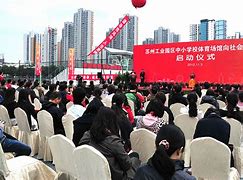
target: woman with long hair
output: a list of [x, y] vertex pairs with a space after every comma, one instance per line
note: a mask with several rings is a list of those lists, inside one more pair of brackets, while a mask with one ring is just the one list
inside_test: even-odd
[[86, 131], [79, 144], [80, 145], [85, 144], [89, 144], [101, 152], [107, 159], [110, 167], [112, 179], [118, 180], [131, 179], [135, 176], [135, 171], [141, 162], [135, 157], [130, 158], [130, 157], [125, 150], [121, 139], [119, 136], [119, 127], [117, 117], [115, 112], [111, 109], [107, 107], [101, 107], [98, 112], [95, 118], [91, 127], [90, 131]]
[[228, 94], [226, 98], [226, 110], [224, 110], [220, 109], [220, 116], [222, 117], [233, 118], [241, 122], [242, 124], [243, 122], [243, 120], [241, 116], [240, 115], [239, 107], [237, 106], [238, 102], [238, 98], [237, 94], [236, 94], [232, 92]]
[[197, 95], [195, 92], [192, 92], [187, 95], [188, 106], [186, 107], [182, 107], [180, 110], [181, 113], [184, 114], [188, 114], [190, 118], [191, 117], [193, 118], [196, 117], [199, 119], [203, 118], [203, 112], [200, 110], [198, 110], [197, 105], [198, 96]]
[[181, 157], [184, 150], [185, 144], [185, 137], [183, 133], [179, 127], [172, 125], [164, 125], [159, 131], [156, 138], [155, 142], [156, 146], [156, 150], [152, 157], [148, 160], [147, 164], [146, 164], [138, 169], [136, 174], [134, 180], [172, 180], [170, 179], [177, 180], [195, 180], [196, 178], [190, 175], [183, 171], [184, 167], [184, 161], [181, 160]]
[[111, 110], [112, 108], [115, 112], [117, 117], [119, 128], [121, 132], [121, 137], [124, 141], [125, 142], [124, 147], [127, 152], [129, 152], [131, 150], [130, 135], [130, 134], [133, 130], [132, 126], [128, 118], [127, 119], [127, 114], [123, 109], [124, 100], [124, 96], [121, 94], [115, 94], [112, 99], [112, 105]]
[[35, 130], [37, 127], [37, 120], [36, 122], [37, 116], [37, 111], [35, 111], [35, 109], [33, 105], [31, 104], [30, 99], [30, 95], [28, 91], [29, 90], [23, 89], [22, 88], [19, 92], [19, 96], [17, 104], [17, 107], [19, 107], [23, 110], [24, 110], [27, 116], [29, 124], [31, 130]]

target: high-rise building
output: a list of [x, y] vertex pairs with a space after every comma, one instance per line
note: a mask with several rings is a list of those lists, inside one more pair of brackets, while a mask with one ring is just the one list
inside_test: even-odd
[[[59, 41], [57, 44], [57, 59], [56, 57], [57, 61], [57, 65], [63, 65], [62, 62], [62, 48], [63, 50], [62, 45], [62, 41]], [[66, 65], [65, 67], [67, 67]]]
[[66, 66], [68, 61], [68, 58], [69, 48], [73, 48], [74, 46], [74, 32], [73, 23], [71, 22], [65, 22], [64, 24], [64, 28], [62, 30], [62, 56], [61, 65]]
[[215, 23], [215, 39], [226, 39], [227, 35], [227, 21], [225, 20], [217, 20]]
[[154, 39], [152, 38], [146, 38], [142, 43], [143, 45], [150, 44], [154, 44]]
[[24, 60], [25, 65], [26, 64], [30, 64], [34, 65], [35, 63], [36, 48], [37, 42], [40, 46], [41, 42], [41, 35], [33, 32], [31, 32], [29, 33], [24, 35], [24, 58], [23, 56]]
[[43, 37], [42, 35], [42, 39], [41, 41], [42, 57], [42, 65], [45, 66], [53, 65], [57, 65], [57, 29], [49, 27], [45, 30]]
[[[138, 17], [134, 16], [127, 15], [129, 16], [129, 20], [128, 22], [117, 35], [108, 46], [109, 47], [113, 48], [118, 49], [129, 51], [133, 51], [133, 46], [138, 44]], [[110, 28], [108, 32], [105, 34], [107, 35], [114, 29]], [[120, 17], [119, 22], [121, 22], [123, 18], [121, 18]]]
[[190, 29], [189, 40], [192, 41], [198, 41], [199, 39], [199, 24], [192, 24], [190, 25]]
[[159, 27], [158, 30], [154, 30], [154, 43], [157, 44], [164, 43], [168, 43], [169, 41], [169, 36], [170, 30], [168, 29], [162, 28], [164, 27]]
[[200, 22], [199, 33], [199, 40], [201, 41], [210, 40], [214, 40], [215, 38], [215, 20], [202, 19]]
[[180, 35], [178, 34], [173, 33], [175, 32], [171, 32], [169, 35], [169, 41], [167, 42], [171, 43], [176, 42], [180, 42]]
[[155, 44], [166, 43], [179, 42], [180, 40], [180, 35], [178, 34], [173, 33], [175, 32], [170, 32], [170, 29], [162, 28], [164, 27], [160, 27], [156, 30], [154, 30], [154, 42]]
[[87, 55], [92, 51], [93, 41], [93, 12], [88, 10], [85, 10], [81, 8], [74, 15], [73, 25], [74, 31], [74, 41], [75, 55], [75, 59], [78, 60], [76, 64], [76, 66], [80, 67], [82, 63], [81, 59], [87, 59]]

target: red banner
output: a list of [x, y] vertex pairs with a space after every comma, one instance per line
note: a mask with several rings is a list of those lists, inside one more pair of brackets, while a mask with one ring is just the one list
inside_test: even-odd
[[204, 41], [196, 42], [174, 43], [147, 45], [134, 46], [134, 68], [137, 73], [140, 73], [143, 68], [145, 72], [145, 81], [150, 82], [157, 82], [162, 81], [173, 82], [171, 81], [180, 82], [188, 82], [190, 74], [195, 73], [197, 82], [205, 82], [203, 81], [222, 83], [243, 83], [243, 39], [236, 39], [232, 40], [224, 40]]
[[115, 38], [120, 31], [126, 24], [129, 20], [129, 16], [126, 15], [120, 22], [116, 27], [117, 28], [114, 28], [112, 32], [107, 36], [103, 42], [92, 51], [88, 54], [88, 56], [93, 55], [100, 52], [101, 51]]
[[68, 80], [70, 80], [74, 79], [74, 62], [75, 64], [74, 59], [74, 48], [69, 48], [69, 53], [68, 68]]
[[35, 60], [35, 74], [36, 76], [40, 76], [41, 74], [41, 61], [40, 48], [40, 44], [38, 43], [36, 43], [36, 49], [35, 53], [36, 51]]
[[[83, 77], [83, 80], [91, 80], [89, 81], [93, 80], [91, 81], [96, 80], [100, 80], [96, 74], [84, 74], [80, 75]], [[104, 80], [106, 80], [110, 78], [113, 80], [117, 77], [117, 74], [103, 74], [102, 76]], [[76, 76], [78, 75], [74, 75], [75, 80], [76, 78]]]

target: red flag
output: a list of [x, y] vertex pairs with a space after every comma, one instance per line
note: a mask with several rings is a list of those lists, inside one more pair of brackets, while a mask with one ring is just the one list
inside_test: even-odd
[[112, 32], [107, 36], [103, 42], [92, 51], [88, 54], [88, 56], [93, 55], [100, 52], [101, 51], [115, 38], [120, 31], [126, 24], [129, 20], [129, 16], [127, 14], [120, 22], [116, 27], [117, 28], [114, 28]]
[[70, 80], [74, 79], [73, 75], [74, 77], [74, 48], [69, 48], [69, 54], [68, 69], [68, 80]]

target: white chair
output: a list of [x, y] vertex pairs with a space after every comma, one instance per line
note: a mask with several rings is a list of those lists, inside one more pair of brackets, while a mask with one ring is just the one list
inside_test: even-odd
[[42, 108], [42, 104], [40, 103], [39, 99], [35, 98], [34, 100], [34, 104], [35, 110], [40, 110]]
[[170, 94], [168, 92], [166, 95], [165, 93], [166, 99], [165, 104], [164, 104], [167, 108], [168, 106], [169, 96]]
[[211, 137], [205, 137], [201, 138], [198, 138], [193, 140], [190, 147], [191, 151], [191, 163], [192, 175], [199, 179], [204, 178], [202, 179], [224, 180], [235, 180], [240, 179], [239, 175], [236, 169], [234, 168], [230, 168], [230, 161], [231, 153], [229, 148], [224, 144]]
[[179, 103], [175, 103], [170, 105], [170, 109], [172, 112], [174, 116], [175, 117], [181, 114], [180, 109], [187, 106], [183, 105], [185, 104]]
[[[75, 146], [73, 142], [64, 136], [59, 134], [53, 136], [48, 139], [49, 144], [53, 157], [53, 161], [55, 164], [56, 171], [59, 173], [61, 173], [61, 172], [69, 175], [74, 178], [77, 177], [76, 171], [75, 168], [73, 152], [75, 148]], [[93, 162], [94, 164], [97, 162]]]
[[102, 180], [111, 180], [111, 174], [109, 164], [107, 160], [104, 155], [94, 148], [88, 145], [83, 145], [75, 149], [73, 153], [76, 170], [78, 177], [78, 179], [93, 180], [99, 179]]
[[18, 102], [19, 96], [19, 91], [16, 90], [15, 93], [15, 101]]
[[17, 122], [16, 119], [10, 119], [7, 109], [2, 105], [0, 105], [0, 121], [1, 119], [4, 123], [4, 131], [9, 134], [16, 138], [18, 138], [19, 129], [17, 125], [16, 126]]
[[40, 138], [39, 145], [39, 149], [37, 158], [39, 159], [43, 159], [45, 161], [52, 161], [52, 156], [48, 142], [48, 138], [54, 135], [53, 119], [50, 113], [45, 110], [38, 111], [37, 118], [39, 125]]
[[35, 87], [33, 90], [38, 98], [39, 96], [40, 98], [39, 92]]
[[164, 110], [164, 114], [162, 118], [166, 124], [169, 124], [169, 116], [167, 112], [165, 111]]
[[149, 158], [151, 158], [154, 153], [156, 149], [155, 144], [156, 134], [146, 129], [142, 128], [138, 129], [137, 129], [131, 132], [130, 137], [131, 144], [132, 150], [138, 153], [141, 161], [142, 163], [146, 163], [147, 162]]
[[31, 131], [29, 125], [27, 116], [25, 112], [20, 108], [15, 108], [14, 113], [14, 114], [16, 118], [19, 129], [19, 131], [18, 140], [30, 146], [32, 151], [31, 153], [31, 157], [32, 156], [38, 153], [39, 137], [39, 130], [33, 131]]
[[131, 108], [133, 115], [134, 117], [135, 115], [135, 105], [133, 101], [129, 99], [128, 98], [128, 103]]
[[242, 130], [242, 126], [240, 122], [232, 118], [224, 118], [230, 125], [231, 129], [230, 130], [230, 137], [229, 144], [233, 144], [234, 148], [233, 153], [234, 161], [234, 165], [238, 171], [240, 175], [240, 177], [243, 177], [243, 147], [241, 147], [241, 140]]
[[66, 104], [66, 109], [69, 109], [74, 103], [71, 101]]
[[204, 115], [205, 113], [208, 109], [209, 108], [213, 106], [212, 104], [206, 103], [202, 103], [204, 104], [200, 104], [198, 107], [198, 109], [202, 111], [203, 113]]
[[144, 109], [146, 112], [146, 109], [150, 101], [146, 101], [144, 104]]
[[8, 180], [13, 180], [17, 179], [22, 180], [39, 180], [54, 179], [56, 175], [56, 172], [40, 161], [35, 159], [28, 156], [21, 156], [13, 158], [6, 160], [1, 146], [0, 144], [0, 174], [2, 173], [5, 179]]
[[217, 100], [217, 101], [219, 105], [219, 109], [224, 109], [226, 107], [226, 103], [220, 100]]
[[73, 136], [74, 129], [73, 128], [73, 122], [75, 119], [72, 115], [68, 114], [67, 114], [63, 116], [62, 119], [62, 123], [64, 127], [66, 137], [71, 140], [72, 140]]
[[185, 162], [185, 167], [189, 167], [190, 165], [190, 144], [193, 138], [194, 133], [196, 128], [197, 122], [198, 124], [198, 120], [195, 116], [194, 118], [188, 116], [190, 115], [186, 114], [181, 114], [176, 117], [174, 121], [175, 125], [179, 127], [183, 132], [185, 136], [186, 142], [184, 150], [183, 158]]
[[112, 103], [110, 99], [106, 98], [105, 97], [102, 101], [106, 107], [111, 107], [112, 105]]

